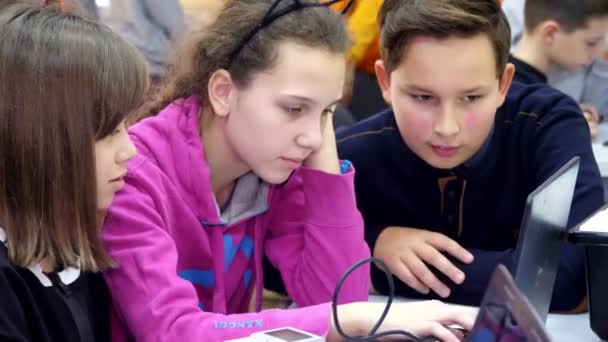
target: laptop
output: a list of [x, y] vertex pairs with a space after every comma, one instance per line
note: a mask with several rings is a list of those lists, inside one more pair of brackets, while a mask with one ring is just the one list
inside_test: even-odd
[[505, 266], [499, 265], [494, 272], [485, 293], [474, 325], [470, 332], [466, 333], [465, 341], [470, 342], [551, 342], [540, 318], [526, 297], [517, 287], [511, 275]]
[[569, 214], [579, 168], [579, 157], [575, 157], [564, 165], [528, 196], [515, 253], [515, 263], [512, 271], [515, 284], [529, 299], [536, 311], [542, 322], [546, 322], [559, 263], [561, 247], [567, 236]]

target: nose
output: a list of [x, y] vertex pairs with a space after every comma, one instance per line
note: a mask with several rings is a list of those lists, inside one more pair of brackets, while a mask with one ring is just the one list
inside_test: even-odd
[[120, 147], [116, 156], [117, 163], [122, 164], [134, 158], [137, 152], [137, 150], [135, 146], [129, 137], [127, 133], [124, 133], [123, 136]]
[[453, 107], [453, 105], [445, 104], [447, 105], [442, 106], [435, 121], [434, 126], [434, 133], [442, 137], [450, 137], [456, 135], [460, 132], [460, 122], [459, 122], [456, 110]]
[[324, 124], [324, 120], [331, 120], [331, 117], [319, 117], [311, 115], [303, 124], [303, 128], [296, 138], [296, 142], [299, 146], [309, 150], [314, 151], [319, 149], [323, 141], [323, 136], [322, 132], [325, 126]]

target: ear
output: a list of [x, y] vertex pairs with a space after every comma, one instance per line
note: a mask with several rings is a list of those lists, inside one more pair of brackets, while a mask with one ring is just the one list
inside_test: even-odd
[[509, 90], [512, 83], [515, 71], [515, 67], [512, 63], [507, 63], [504, 71], [499, 81], [499, 106], [501, 106], [504, 102]]
[[541, 41], [547, 44], [551, 44], [555, 38], [555, 35], [561, 31], [561, 27], [557, 21], [553, 20], [548, 20], [541, 23], [537, 29]]
[[236, 88], [228, 71], [223, 69], [218, 69], [211, 76], [208, 85], [208, 96], [215, 115], [222, 117], [226, 116], [230, 113], [231, 99], [234, 95]]
[[381, 89], [382, 95], [387, 104], [391, 105], [392, 100], [390, 90], [390, 73], [388, 73], [384, 63], [382, 60], [377, 60], [375, 64], [375, 70], [378, 83]]

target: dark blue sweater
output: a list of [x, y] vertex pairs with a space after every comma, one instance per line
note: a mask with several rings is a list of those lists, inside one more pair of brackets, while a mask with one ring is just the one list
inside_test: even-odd
[[[500, 262], [510, 268], [527, 195], [574, 155], [582, 158], [569, 221], [570, 226], [578, 223], [599, 208], [603, 202], [602, 180], [591, 148], [589, 129], [575, 102], [562, 93], [542, 85], [526, 87], [514, 82], [503, 106], [497, 112], [492, 133], [479, 152], [468, 161], [452, 170], [437, 169], [427, 164], [409, 149], [400, 136], [392, 111], [385, 111], [338, 133], [338, 147], [340, 158], [351, 160], [356, 168], [355, 183], [359, 208], [365, 220], [366, 239], [372, 249], [379, 234], [386, 226], [401, 226], [427, 229], [443, 233], [458, 242], [475, 256], [475, 261], [468, 266], [454, 261], [466, 274], [466, 282], [458, 286], [436, 273], [451, 289], [450, 301], [470, 305], [479, 304], [493, 270]], [[551, 310], [563, 310], [575, 308], [586, 295], [584, 252], [579, 246], [568, 244], [563, 248]], [[372, 278], [374, 287], [383, 294], [388, 292], [385, 275], [373, 267]], [[417, 292], [396, 279], [398, 295], [417, 298], [430, 298]]]
[[509, 57], [509, 62], [515, 66], [515, 71], [513, 80], [522, 83], [531, 85], [539, 83], [544, 84], [548, 84], [547, 76], [543, 72], [539, 70], [535, 67], [528, 63], [511, 55]]

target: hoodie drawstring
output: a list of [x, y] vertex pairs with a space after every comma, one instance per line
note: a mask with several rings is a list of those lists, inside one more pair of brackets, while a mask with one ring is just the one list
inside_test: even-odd
[[215, 277], [213, 292], [213, 298], [211, 311], [216, 313], [225, 314], [227, 313], [225, 288], [225, 281], [224, 283], [225, 273], [224, 267], [225, 262], [225, 258], [223, 236], [223, 227], [218, 226], [216, 227], [207, 227], [211, 230], [212, 240], [211, 248], [213, 255], [213, 265]]

